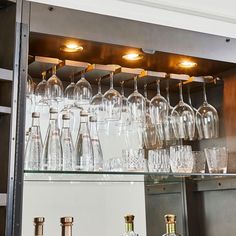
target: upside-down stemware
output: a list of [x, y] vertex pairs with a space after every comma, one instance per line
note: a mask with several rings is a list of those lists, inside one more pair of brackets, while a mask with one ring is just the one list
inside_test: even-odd
[[[201, 121], [197, 119], [197, 115], [198, 111], [192, 104], [192, 102], [190, 90], [190, 85], [188, 85], [188, 102], [192, 109], [193, 109], [195, 116], [195, 132], [194, 139], [199, 139], [200, 141], [203, 137], [203, 134], [201, 128], [200, 128], [201, 126], [199, 122], [198, 124], [196, 123]], [[199, 128], [199, 129], [197, 128], [198, 126]]]
[[148, 99], [147, 88], [147, 84], [145, 84], [144, 87], [144, 94], [146, 106], [146, 113], [150, 114], [151, 101]]
[[131, 119], [131, 122], [142, 124], [145, 122], [146, 108], [146, 104], [145, 99], [142, 94], [141, 95], [138, 91], [137, 84], [137, 77], [134, 77], [134, 91], [128, 98], [128, 103], [129, 111]]
[[56, 103], [57, 107], [58, 105], [58, 103], [63, 101], [64, 97], [63, 90], [64, 92], [64, 88], [61, 80], [57, 77], [56, 72], [56, 67], [55, 65], [52, 69], [52, 76], [48, 79], [45, 90], [46, 90], [46, 95], [49, 101], [49, 103]]
[[161, 97], [160, 88], [160, 79], [159, 79], [156, 81], [157, 85], [157, 95], [152, 98], [151, 101], [151, 117], [156, 127], [157, 137], [159, 137], [160, 140], [164, 140], [164, 135], [163, 124], [167, 117], [168, 103], [164, 97], [162, 95]]
[[213, 138], [217, 138], [219, 135], [219, 119], [217, 111], [213, 106], [208, 103], [206, 93], [206, 86], [204, 81], [203, 86], [203, 98], [204, 100], [202, 105], [198, 108], [197, 117], [197, 129], [203, 133], [203, 137], [206, 139]]
[[104, 95], [105, 101], [104, 99], [105, 109], [105, 119], [108, 121], [115, 121], [119, 120], [121, 116], [122, 102], [122, 98], [119, 92], [113, 88], [113, 73], [114, 72], [110, 73], [110, 88]]
[[97, 123], [104, 123], [105, 119], [105, 99], [101, 91], [101, 78], [98, 78], [98, 93], [92, 97], [91, 104], [91, 111], [92, 115], [96, 117]]
[[187, 104], [183, 101], [182, 84], [182, 80], [179, 84], [179, 90], [180, 100], [178, 104], [176, 105], [172, 111], [172, 115], [175, 116], [175, 112], [177, 112], [178, 116], [177, 124], [178, 130], [177, 139], [193, 140], [195, 131], [195, 115], [193, 109]]

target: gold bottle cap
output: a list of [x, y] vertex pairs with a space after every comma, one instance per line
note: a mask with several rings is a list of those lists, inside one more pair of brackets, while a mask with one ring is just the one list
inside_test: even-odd
[[40, 118], [40, 113], [38, 112], [33, 112], [32, 114], [32, 118]]
[[91, 116], [89, 119], [90, 122], [97, 122], [97, 120], [96, 116]]
[[55, 108], [50, 108], [50, 111], [48, 112], [53, 113], [58, 113], [58, 110]]
[[125, 218], [125, 222], [128, 223], [133, 223], [135, 216], [133, 215], [127, 215], [123, 218]]
[[62, 224], [69, 223], [73, 223], [74, 219], [73, 221], [73, 217], [72, 217], [66, 216], [68, 217], [62, 217], [60, 220]]
[[65, 120], [70, 120], [70, 115], [68, 114], [63, 114], [62, 119]]
[[80, 112], [80, 116], [81, 116], [85, 117], [89, 115], [87, 111], [83, 110], [81, 111]]
[[176, 215], [172, 214], [168, 214], [164, 216], [165, 220], [166, 223], [171, 224], [176, 223]]
[[44, 223], [45, 219], [44, 217], [35, 217], [34, 219], [34, 223]]

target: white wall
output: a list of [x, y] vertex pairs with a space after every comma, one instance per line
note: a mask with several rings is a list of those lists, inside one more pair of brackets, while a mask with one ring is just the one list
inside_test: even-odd
[[121, 236], [124, 231], [124, 215], [131, 213], [135, 215], [135, 228], [139, 235], [144, 236], [146, 235], [146, 228], [144, 196], [144, 190], [143, 183], [72, 183], [66, 182], [62, 183], [44, 182], [24, 182], [24, 189], [23, 216], [23, 228], [22, 235], [27, 236], [33, 235], [33, 225], [32, 221], [34, 216], [43, 216], [46, 218], [45, 227], [45, 235], [60, 235], [60, 225], [59, 220], [61, 216], [73, 216], [74, 220], [73, 235], [81, 235], [92, 236], [96, 235], [111, 236]]
[[168, 26], [184, 29], [206, 33], [236, 38], [236, 17], [235, 12], [236, 2], [233, 0], [218, 1], [212, 0], [200, 0], [196, 1], [192, 0], [136, 0], [102, 0], [102, 5], [100, 0], [31, 0], [34, 2], [42, 3], [59, 6], [107, 15], [151, 23]]

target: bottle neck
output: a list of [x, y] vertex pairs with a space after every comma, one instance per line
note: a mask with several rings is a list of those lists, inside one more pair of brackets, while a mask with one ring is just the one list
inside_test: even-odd
[[166, 233], [171, 234], [172, 233], [176, 233], [176, 223], [167, 223], [166, 226]]
[[70, 223], [66, 224], [63, 224], [62, 227], [62, 232], [61, 236], [72, 236], [72, 224]]
[[90, 132], [91, 138], [95, 137], [93, 138], [98, 137], [97, 128], [97, 122], [92, 121], [91, 123], [90, 121]]
[[36, 223], [35, 226], [35, 231], [34, 235], [37, 236], [43, 236], [43, 223]]
[[39, 126], [40, 125], [39, 118], [32, 118], [32, 127]]
[[125, 223], [125, 230], [127, 233], [133, 231], [134, 231], [134, 223]]
[[70, 128], [70, 120], [69, 119], [65, 119], [64, 121], [63, 119], [63, 128]]

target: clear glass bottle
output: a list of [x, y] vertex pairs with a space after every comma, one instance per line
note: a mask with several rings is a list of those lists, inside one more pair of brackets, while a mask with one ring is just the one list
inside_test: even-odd
[[125, 218], [125, 234], [124, 232], [123, 236], [138, 236], [138, 234], [134, 232], [134, 220], [135, 216], [133, 215], [127, 215], [123, 218]]
[[40, 128], [40, 123], [39, 121], [40, 117], [40, 113], [36, 112], [33, 112], [32, 115], [32, 126], [30, 130], [31, 130], [26, 147], [25, 156], [25, 169], [28, 170], [39, 170], [41, 167], [41, 162], [43, 147]]
[[93, 169], [94, 163], [94, 159], [93, 148], [90, 133], [88, 127], [88, 114], [87, 112], [82, 110], [80, 113], [80, 125], [76, 143], [75, 148], [75, 170], [92, 171]]
[[73, 217], [63, 217], [60, 219], [61, 225], [61, 236], [72, 236], [72, 229], [73, 221]]
[[90, 134], [92, 143], [94, 158], [94, 171], [101, 171], [103, 168], [103, 155], [99, 138], [97, 130], [97, 118], [95, 116], [91, 116], [89, 120], [90, 122]]
[[71, 132], [70, 127], [70, 118], [69, 114], [64, 114], [62, 117], [63, 122], [63, 126], [61, 132], [61, 141], [62, 149], [63, 163], [62, 167], [63, 171], [72, 171], [73, 169], [73, 165], [74, 149]]
[[168, 214], [164, 216], [166, 225], [166, 233], [162, 235], [165, 236], [180, 236], [180, 235], [176, 233], [176, 216], [172, 214]]
[[42, 169], [44, 170], [48, 170], [61, 171], [62, 169], [62, 147], [60, 137], [60, 131], [58, 127], [58, 118], [57, 120], [58, 114], [57, 109], [53, 108], [50, 108], [50, 116], [49, 125], [45, 141], [43, 152], [43, 162]]
[[35, 226], [34, 230], [35, 228], [34, 232], [34, 236], [43, 236], [43, 225], [44, 227], [45, 218], [43, 217], [35, 217], [34, 220], [34, 228]]

